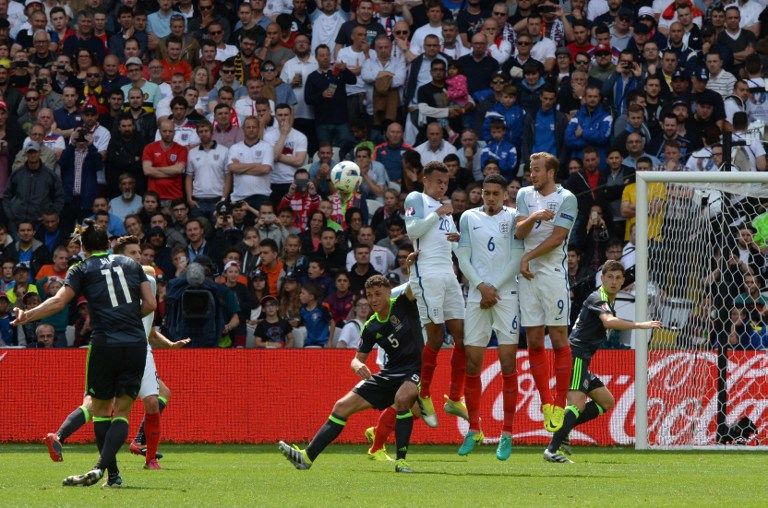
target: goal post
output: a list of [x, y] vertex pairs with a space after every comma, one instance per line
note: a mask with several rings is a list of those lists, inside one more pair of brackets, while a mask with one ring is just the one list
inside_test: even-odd
[[[710, 447], [748, 441], [732, 439], [727, 430], [750, 424], [749, 444], [758, 445], [757, 434], [765, 433], [768, 408], [768, 351], [738, 351], [739, 361], [749, 362], [753, 380], [755, 370], [764, 377], [758, 386], [753, 383], [747, 388], [757, 394], [753, 400], [742, 386], [735, 388], [727, 376], [729, 371], [741, 372], [728, 357], [740, 348], [718, 338], [732, 329], [728, 317], [734, 307], [730, 302], [717, 304], [718, 298], [713, 292], [737, 293], [736, 282], [712, 282], [713, 263], [722, 261], [726, 252], [731, 252], [726, 236], [742, 225], [749, 225], [762, 214], [768, 225], [768, 172], [687, 172], [645, 171], [636, 173], [636, 209], [635, 312], [637, 321], [661, 319], [665, 327], [662, 331], [635, 330], [635, 449], [649, 449]], [[683, 338], [683, 320], [692, 316], [691, 309], [712, 309], [702, 319], [708, 323], [702, 336]], [[676, 373], [666, 372], [664, 382], [653, 380], [664, 364], [675, 364]], [[734, 414], [728, 415], [728, 389], [735, 393]], [[649, 191], [663, 192], [664, 200], [649, 197]], [[677, 386], [670, 378], [686, 379]], [[676, 197], [673, 202], [667, 201], [667, 193]]]

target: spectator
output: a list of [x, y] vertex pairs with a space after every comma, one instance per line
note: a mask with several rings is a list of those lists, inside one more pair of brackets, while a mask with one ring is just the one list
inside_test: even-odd
[[65, 39], [62, 46], [62, 53], [73, 58], [81, 48], [87, 50], [93, 55], [96, 60], [100, 62], [104, 60], [105, 52], [105, 47], [104, 43], [101, 39], [94, 37], [93, 30], [93, 16], [90, 11], [82, 10], [77, 13], [76, 22], [76, 32]]
[[64, 195], [61, 180], [51, 169], [44, 166], [40, 161], [40, 145], [36, 141], [31, 141], [25, 145], [23, 150], [27, 157], [27, 162], [18, 170], [12, 173], [2, 201], [5, 217], [12, 222], [37, 220], [45, 209], [61, 212], [64, 202]]
[[[367, 245], [370, 249], [368, 260], [374, 269], [380, 274], [386, 273], [395, 263], [395, 255], [389, 248], [374, 244], [375, 240], [374, 230], [371, 226], [365, 225], [360, 228], [356, 240], [356, 245]], [[359, 262], [357, 259], [357, 253], [354, 249], [347, 254], [346, 263], [347, 270], [352, 272], [355, 262]]]
[[601, 105], [601, 97], [600, 90], [594, 86], [586, 86], [584, 103], [569, 123], [565, 135], [565, 143], [571, 150], [571, 157], [581, 157], [584, 149], [587, 145], [597, 148], [602, 160], [604, 156], [604, 151], [609, 144], [612, 121], [611, 115]]
[[258, 323], [254, 332], [255, 342], [255, 347], [260, 348], [294, 348], [292, 328], [288, 321], [279, 315], [279, 302], [274, 296], [268, 295], [261, 298], [261, 307], [263, 310], [263, 318]]
[[238, 322], [237, 326], [229, 330], [229, 334], [232, 340], [234, 347], [239, 348], [245, 347], [246, 329], [246, 323], [250, 316], [251, 310], [255, 304], [252, 298], [251, 293], [246, 286], [239, 282], [239, 278], [241, 277], [240, 266], [237, 261], [228, 261], [224, 266], [224, 284], [234, 295], [238, 303]]
[[371, 253], [371, 247], [366, 244], [358, 244], [353, 250], [355, 262], [349, 271], [350, 289], [355, 295], [362, 294], [365, 282], [370, 276], [380, 274], [370, 263]]
[[34, 238], [34, 227], [32, 221], [20, 221], [17, 225], [17, 233], [18, 239], [15, 245], [18, 257], [17, 261], [27, 267], [29, 273], [28, 280], [32, 281], [32, 274], [36, 274], [42, 267], [42, 266], [51, 262], [51, 253], [42, 242]]
[[62, 228], [59, 214], [51, 210], [46, 210], [42, 215], [39, 226], [36, 232], [35, 237], [39, 240], [44, 243], [49, 252], [53, 252], [58, 246], [66, 245], [69, 240], [69, 235]]
[[[292, 107], [285, 103], [278, 103], [275, 107], [275, 113], [277, 132], [277, 138], [274, 144], [274, 168], [270, 175], [272, 193], [271, 197], [273, 204], [280, 203], [286, 194], [291, 194], [290, 187], [295, 184], [295, 180], [299, 168], [304, 164], [307, 154], [307, 137], [294, 128], [294, 119]], [[317, 195], [317, 189], [310, 183], [308, 187], [310, 194]], [[310, 175], [306, 174], [307, 180]]]
[[569, 320], [571, 328], [575, 322], [582, 304], [587, 297], [595, 288], [595, 273], [589, 266], [582, 263], [582, 258], [578, 248], [574, 244], [569, 244], [567, 254], [567, 265], [569, 285], [571, 292], [571, 312]]
[[706, 85], [707, 89], [715, 91], [724, 99], [731, 94], [736, 80], [735, 76], [729, 72], [723, 69], [723, 57], [716, 51], [710, 50], [706, 55], [706, 66], [709, 73], [709, 78]]
[[360, 168], [363, 179], [359, 187], [360, 194], [367, 199], [380, 199], [383, 195], [389, 185], [388, 175], [384, 166], [380, 163], [371, 160], [371, 150], [369, 146], [358, 146], [355, 150], [355, 161]]
[[334, 321], [329, 311], [326, 306], [322, 304], [322, 289], [313, 283], [309, 283], [301, 288], [299, 297], [301, 302], [301, 307], [299, 313], [300, 320], [299, 323], [305, 327], [307, 331], [307, 336], [304, 343], [304, 348], [313, 348], [332, 347], [335, 327]]
[[347, 125], [348, 120], [346, 84], [355, 84], [356, 76], [344, 65], [335, 65], [331, 69], [331, 56], [330, 49], [324, 45], [320, 45], [315, 50], [315, 57], [318, 63], [318, 69], [308, 76], [305, 88], [305, 99], [308, 105], [312, 107], [314, 115], [317, 120], [316, 126], [317, 136], [320, 141], [329, 141], [334, 146], [340, 146], [346, 140], [352, 138]]
[[294, 234], [290, 234], [284, 239], [281, 258], [285, 272], [291, 271], [299, 278], [303, 278], [307, 272], [309, 260], [302, 252], [302, 242], [298, 235]]
[[159, 124], [160, 140], [149, 144], [144, 148], [142, 157], [143, 171], [147, 178], [147, 189], [157, 193], [165, 206], [175, 199], [183, 197], [182, 175], [185, 171], [188, 157], [188, 150], [174, 141], [175, 129], [174, 122], [168, 119], [162, 119]]
[[649, 158], [654, 167], [659, 165], [660, 161], [655, 156], [651, 155], [645, 151], [646, 140], [637, 132], [631, 133], [626, 137], [626, 157], [622, 160], [622, 165], [631, 168], [635, 168], [639, 159], [644, 157]]
[[402, 157], [404, 152], [413, 148], [403, 141], [403, 128], [398, 122], [392, 122], [387, 127], [385, 133], [385, 141], [375, 147], [372, 157], [373, 160], [382, 164], [385, 168], [390, 181], [400, 184], [402, 177]]
[[34, 276], [34, 280], [45, 283], [50, 278], [56, 278], [64, 280], [66, 277], [69, 266], [69, 258], [68, 249], [63, 245], [58, 245], [53, 251], [52, 262], [41, 266]]
[[335, 231], [329, 227], [325, 227], [321, 230], [319, 247], [312, 252], [312, 259], [321, 259], [324, 263], [328, 271], [332, 274], [338, 273], [342, 271], [346, 271], [346, 254], [337, 242], [337, 235]]
[[[458, 64], [462, 74], [467, 76], [467, 84], [470, 95], [487, 88], [492, 76], [499, 69], [499, 62], [488, 54], [488, 41], [485, 34], [479, 32], [473, 35], [471, 41], [471, 53], [463, 56], [458, 59]], [[554, 61], [554, 47], [553, 49], [553, 63]]]
[[60, 161], [62, 183], [64, 187], [65, 205], [62, 214], [65, 224], [72, 225], [81, 221], [93, 207], [93, 202], [99, 193], [98, 184], [98, 174], [104, 170], [103, 160], [95, 144], [95, 138], [85, 130], [75, 130], [67, 147], [62, 154]]
[[235, 144], [243, 141], [244, 137], [243, 131], [239, 124], [238, 116], [231, 107], [231, 106], [220, 101], [214, 108], [213, 137], [216, 142], [227, 148], [231, 148]]
[[360, 341], [360, 334], [365, 322], [369, 319], [372, 312], [367, 300], [364, 296], [360, 296], [355, 301], [350, 318], [343, 326], [336, 345], [337, 348], [357, 348]]
[[494, 117], [490, 123], [490, 138], [486, 140], [486, 145], [481, 154], [481, 163], [484, 167], [491, 160], [496, 161], [500, 169], [503, 176], [508, 179], [516, 174], [517, 164], [517, 153], [515, 147], [509, 140], [507, 136], [507, 126], [504, 119], [500, 117]]
[[293, 227], [303, 233], [308, 226], [309, 215], [316, 210], [320, 202], [320, 198], [316, 191], [315, 184], [309, 180], [309, 173], [304, 169], [300, 169], [295, 172], [294, 181], [289, 188], [287, 194], [283, 197], [277, 209], [290, 209], [293, 213]]
[[755, 311], [750, 312], [746, 310], [733, 309], [731, 312], [731, 324], [728, 342], [732, 347], [742, 350], [759, 350], [768, 349], [768, 328], [759, 313]]
[[0, 347], [13, 346], [18, 345], [10, 323], [14, 317], [10, 314], [11, 307], [7, 296], [4, 292], [0, 292]]
[[284, 272], [283, 267], [283, 263], [278, 256], [278, 246], [274, 240], [267, 238], [261, 240], [259, 244], [261, 255], [260, 263], [258, 269], [266, 275], [269, 294], [274, 296], [278, 294], [279, 287], [279, 281], [283, 278]]
[[[376, 243], [376, 246], [388, 249], [393, 254], [393, 261], [395, 260], [399, 246], [408, 241], [408, 238], [406, 234], [405, 223], [402, 217], [398, 214], [389, 217], [385, 222], [385, 226], [387, 231], [387, 236]], [[458, 212], [458, 207], [453, 198], [459, 194], [463, 195], [464, 199], [464, 207], [461, 211], [466, 210], [466, 192], [462, 189], [458, 189], [452, 194], [452, 200], [455, 212]]]
[[136, 179], [131, 173], [122, 173], [118, 179], [118, 186], [120, 194], [109, 201], [109, 208], [114, 215], [119, 219], [123, 221], [127, 215], [137, 213], [141, 210], [142, 204], [142, 197], [136, 194]]
[[205, 119], [197, 124], [196, 131], [200, 144], [189, 151], [185, 179], [185, 192], [192, 216], [202, 216], [211, 221], [216, 204], [221, 200], [225, 193], [225, 184], [227, 180], [227, 164], [228, 151], [227, 147], [218, 144], [213, 138], [213, 126]]
[[443, 128], [436, 122], [432, 122], [427, 127], [426, 131], [427, 141], [416, 147], [415, 150], [420, 156], [420, 161], [422, 165], [435, 161], [442, 162], [447, 155], [457, 153], [456, 148], [452, 145], [444, 141], [443, 136]]
[[130, 99], [130, 93], [131, 89], [136, 88], [140, 89], [142, 94], [142, 106], [146, 112], [150, 113], [154, 112], [158, 105], [161, 97], [160, 87], [155, 83], [146, 80], [143, 75], [143, 63], [139, 57], [131, 57], [126, 60], [125, 65], [128, 77], [131, 81], [129, 85], [124, 85], [121, 89], [126, 96]]
[[258, 208], [261, 203], [269, 199], [271, 190], [269, 180], [273, 164], [273, 151], [272, 146], [265, 142], [260, 135], [260, 121], [255, 117], [248, 117], [244, 124], [244, 140], [232, 146], [229, 151], [227, 162], [228, 176], [227, 187], [232, 189], [230, 196], [231, 201], [245, 200], [252, 208]]
[[340, 32], [341, 27], [346, 23], [346, 18], [334, 0], [321, 0], [318, 3], [318, 8], [313, 15], [313, 26], [311, 42], [311, 51], [315, 52], [320, 45], [324, 45], [329, 48], [334, 46], [336, 37]]
[[374, 46], [376, 57], [363, 59], [361, 77], [366, 86], [367, 115], [372, 117], [372, 125], [376, 130], [381, 131], [387, 123], [395, 122], [398, 117], [399, 97], [406, 78], [405, 61], [393, 58], [392, 51], [392, 41], [385, 35], [379, 35], [374, 42]]
[[[309, 283], [316, 284], [322, 291], [323, 295], [323, 299], [327, 298], [333, 291], [334, 281], [333, 277], [328, 273], [327, 268], [323, 260], [319, 258], [314, 258], [310, 260], [306, 269], [306, 277], [300, 278], [299, 281], [303, 286]], [[291, 271], [298, 276], [298, 273], [294, 270]]]
[[553, 86], [547, 85], [541, 89], [540, 94], [541, 107], [534, 113], [525, 116], [522, 129], [522, 135], [521, 148], [519, 160], [524, 163], [529, 160], [530, 154], [541, 152], [558, 154], [558, 160], [565, 160], [564, 146], [565, 132], [567, 125], [566, 115], [556, 109], [556, 91]]
[[[144, 103], [143, 92], [140, 87], [128, 87], [127, 95], [128, 103], [127, 112], [133, 120], [133, 131], [141, 137], [143, 144], [151, 143], [154, 139], [157, 131], [157, 120], [154, 114], [145, 110]], [[121, 132], [124, 132], [123, 137], [127, 136], [127, 128], [123, 128]], [[123, 91], [125, 92], [125, 86]]]

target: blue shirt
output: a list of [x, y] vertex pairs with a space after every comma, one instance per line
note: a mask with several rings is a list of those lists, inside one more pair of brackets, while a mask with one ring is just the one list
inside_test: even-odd
[[153, 34], [159, 38], [167, 37], [171, 33], [170, 28], [170, 19], [172, 15], [177, 13], [171, 11], [166, 15], [159, 10], [152, 13], [147, 16], [147, 31]]
[[319, 303], [314, 309], [308, 310], [305, 305], [302, 305], [299, 312], [301, 321], [307, 332], [307, 336], [303, 346], [318, 346], [323, 347], [327, 345], [330, 331], [329, 326], [332, 320], [332, 316], [328, 310]]
[[534, 141], [532, 147], [531, 153], [546, 152], [546, 153], [557, 154], [557, 147], [555, 139], [555, 128], [556, 112], [554, 107], [548, 111], [539, 110], [536, 114], [534, 125]]

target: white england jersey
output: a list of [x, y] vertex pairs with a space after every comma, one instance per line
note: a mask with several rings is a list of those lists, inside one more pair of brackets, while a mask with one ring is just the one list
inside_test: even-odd
[[518, 215], [525, 218], [541, 209], [548, 209], [554, 212], [554, 219], [550, 221], [538, 221], [524, 240], [525, 253], [530, 252], [551, 235], [556, 225], [565, 228], [570, 232], [559, 248], [555, 248], [543, 255], [531, 261], [531, 269], [546, 268], [563, 268], [567, 256], [566, 248], [571, 231], [578, 213], [578, 206], [576, 198], [571, 192], [557, 184], [554, 192], [544, 197], [531, 186], [524, 187], [519, 191], [516, 203]]
[[[500, 295], [508, 295], [517, 290], [516, 276], [511, 278], [500, 288], [498, 283], [504, 274], [505, 269], [511, 259], [518, 272], [523, 252], [523, 242], [514, 237], [516, 226], [515, 220], [517, 213], [513, 208], [503, 207], [499, 213], [489, 217], [482, 207], [464, 211], [460, 219], [460, 225], [461, 237], [459, 241], [459, 246], [467, 246], [471, 248], [471, 255], [470, 262], [482, 281], [492, 284], [497, 290]], [[477, 287], [470, 287], [467, 301], [476, 303], [481, 301], [481, 295]]]
[[[150, 333], [151, 333], [155, 315], [154, 311], [142, 318], [143, 323], [146, 336], [149, 338]], [[157, 283], [155, 277], [148, 275], [147, 274], [147, 278], [150, 283], [151, 288], [152, 292], [156, 295], [157, 291]], [[150, 346], [148, 342], [148, 348], [151, 349], [151, 344]]]
[[453, 273], [452, 252], [451, 244], [445, 236], [449, 233], [457, 231], [451, 215], [439, 216], [433, 212], [441, 207], [442, 203], [430, 197], [426, 194], [414, 191], [409, 194], [405, 201], [405, 218], [407, 233], [414, 242], [414, 248], [419, 251], [419, 255], [410, 274], [411, 279], [431, 274], [438, 274]]

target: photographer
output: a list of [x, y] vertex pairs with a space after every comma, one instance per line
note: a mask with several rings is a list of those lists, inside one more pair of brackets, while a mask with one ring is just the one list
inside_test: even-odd
[[282, 226], [275, 213], [273, 205], [269, 202], [265, 202], [260, 205], [257, 221], [255, 225], [257, 229], [260, 239], [270, 239], [276, 242], [278, 251], [282, 250], [283, 243], [289, 234], [289, 231]]
[[78, 127], [72, 133], [68, 145], [60, 157], [61, 178], [65, 191], [65, 205], [62, 215], [62, 220], [65, 225], [73, 224], [82, 220], [91, 210], [94, 201], [98, 194], [97, 173], [104, 169], [101, 155], [93, 143], [93, 135], [87, 131], [85, 127]]
[[233, 209], [231, 204], [225, 201], [223, 201], [216, 205], [215, 214], [215, 221], [211, 243], [212, 247], [212, 253], [216, 253], [214, 259], [218, 265], [221, 261], [219, 254], [231, 248], [237, 247], [243, 241], [243, 232], [235, 226], [232, 213]]
[[289, 209], [293, 211], [293, 227], [302, 232], [306, 231], [308, 217], [313, 212], [318, 209], [320, 201], [320, 197], [317, 192], [316, 187], [314, 182], [310, 181], [309, 173], [306, 169], [300, 168], [294, 173], [294, 181], [290, 186], [287, 194], [283, 197], [278, 206], [278, 210]]

